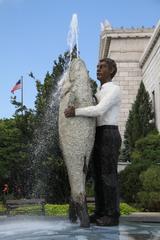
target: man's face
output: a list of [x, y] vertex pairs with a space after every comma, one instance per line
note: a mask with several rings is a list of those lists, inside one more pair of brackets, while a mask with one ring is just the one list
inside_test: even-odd
[[104, 61], [100, 61], [97, 66], [97, 79], [101, 81], [102, 82], [106, 82], [106, 80], [108, 80], [110, 78], [111, 74], [111, 69], [110, 69], [108, 64]]

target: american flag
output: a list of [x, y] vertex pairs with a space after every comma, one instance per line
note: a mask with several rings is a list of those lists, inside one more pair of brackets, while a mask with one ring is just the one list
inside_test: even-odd
[[20, 79], [14, 86], [11, 90], [12, 93], [14, 94], [15, 91], [22, 88], [22, 84]]

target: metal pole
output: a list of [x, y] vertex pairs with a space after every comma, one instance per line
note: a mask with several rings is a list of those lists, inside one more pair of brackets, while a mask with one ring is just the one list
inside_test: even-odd
[[[21, 76], [21, 106], [23, 107], [23, 76]], [[23, 108], [22, 109], [22, 116], [23, 114]]]

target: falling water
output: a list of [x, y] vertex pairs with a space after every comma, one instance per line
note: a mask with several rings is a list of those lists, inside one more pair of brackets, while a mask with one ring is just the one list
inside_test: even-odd
[[72, 17], [72, 19], [70, 25], [70, 29], [68, 33], [67, 44], [68, 42], [70, 53], [70, 57], [71, 57], [73, 50], [73, 49], [76, 44], [77, 50], [77, 58], [78, 56], [79, 51], [78, 42], [78, 19], [77, 14], [73, 14]]
[[[31, 154], [31, 167], [30, 171], [31, 173], [30, 180], [28, 183], [28, 189], [32, 184], [32, 191], [30, 194], [37, 197], [41, 196], [45, 196], [45, 192], [47, 180], [50, 176], [50, 169], [46, 168], [44, 162], [49, 151], [52, 149], [52, 153], [53, 151], [56, 158], [62, 155], [59, 148], [58, 125], [58, 115], [60, 99], [60, 94], [62, 85], [65, 80], [66, 76], [68, 73], [67, 68], [65, 72], [58, 81], [56, 79], [56, 83], [52, 89], [49, 96], [48, 101], [43, 118], [34, 132], [34, 139], [30, 150]], [[78, 58], [78, 21], [77, 14], [73, 14], [67, 39], [67, 42], [69, 46], [70, 60], [71, 61], [73, 50], [76, 44], [77, 54], [76, 54]], [[70, 65], [70, 62], [67, 64]], [[52, 80], [55, 82], [55, 79]]]
[[45, 196], [46, 187], [47, 179], [49, 179], [51, 173], [44, 162], [49, 152], [52, 148], [52, 152], [54, 152], [54, 156], [57, 157], [61, 156], [61, 153], [59, 148], [58, 127], [58, 114], [60, 98], [60, 94], [62, 85], [65, 80], [67, 72], [65, 72], [61, 78], [57, 81], [56, 85], [52, 90], [50, 94], [44, 115], [40, 122], [38, 127], [35, 130], [33, 143], [30, 150], [31, 150], [31, 168], [32, 176], [30, 180], [31, 181], [30, 185], [32, 185], [32, 192], [30, 193], [32, 197], [36, 197]]

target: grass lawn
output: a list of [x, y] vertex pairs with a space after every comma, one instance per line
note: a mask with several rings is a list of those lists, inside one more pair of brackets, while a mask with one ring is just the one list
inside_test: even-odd
[[[46, 204], [45, 207], [45, 212], [46, 216], [67, 216], [68, 214], [68, 209], [69, 205], [67, 204], [60, 205], [54, 204]], [[15, 209], [17, 210], [12, 210], [12, 215], [17, 215], [18, 213], [29, 214], [37, 214], [40, 208], [40, 207], [36, 205], [34, 206], [26, 206]], [[138, 210], [132, 207], [125, 203], [121, 203], [120, 206], [121, 215], [127, 215], [133, 212], [139, 211]], [[0, 202], [0, 215], [2, 215], [6, 213], [6, 209], [2, 202]], [[92, 204], [88, 204], [88, 208], [89, 214], [93, 213], [94, 209], [94, 205]]]
[[0, 202], [0, 215], [4, 214], [6, 211], [6, 209], [2, 202]]

